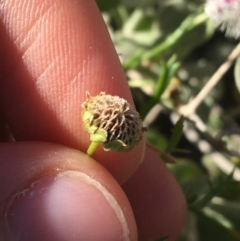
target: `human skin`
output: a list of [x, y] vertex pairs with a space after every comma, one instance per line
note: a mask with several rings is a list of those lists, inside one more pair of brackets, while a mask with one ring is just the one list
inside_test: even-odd
[[[109, 94], [118, 95], [134, 105], [121, 65], [100, 13], [94, 1], [77, 0], [0, 0], [0, 111], [1, 115], [0, 126], [1, 133], [0, 156], [0, 207], [1, 221], [0, 240], [16, 240], [20, 241], [37, 240], [69, 240], [110, 240], [152, 240], [158, 237], [168, 235], [170, 240], [175, 240], [179, 233], [183, 224], [186, 208], [184, 197], [176, 181], [154, 151], [150, 148], [145, 149], [144, 137], [135, 149], [126, 153], [104, 152], [100, 146], [91, 158], [84, 154], [89, 144], [89, 134], [83, 130], [80, 114], [82, 110], [81, 104], [85, 99], [87, 90], [94, 96], [103, 91]], [[6, 122], [16, 142], [9, 141], [5, 126]]]

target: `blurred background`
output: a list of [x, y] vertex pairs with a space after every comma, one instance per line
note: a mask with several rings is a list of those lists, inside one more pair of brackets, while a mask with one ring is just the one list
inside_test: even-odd
[[[101, 11], [125, 72], [137, 108], [148, 129], [146, 136], [149, 143], [154, 146], [172, 171], [182, 188], [188, 203], [188, 215], [179, 241], [235, 241], [240, 240], [240, 79], [240, 60], [227, 61], [229, 55], [238, 44], [238, 40], [226, 37], [224, 33], [220, 31], [204, 12], [204, 1], [198, 0], [96, 0]], [[211, 77], [223, 63], [229, 63], [230, 68], [224, 74], [217, 72], [216, 76], [217, 80], [210, 88], [205, 84], [213, 81]], [[199, 92], [202, 91], [202, 96], [199, 100]]]

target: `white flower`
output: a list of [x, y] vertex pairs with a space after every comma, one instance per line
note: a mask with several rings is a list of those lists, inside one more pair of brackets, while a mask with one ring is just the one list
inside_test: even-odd
[[226, 31], [227, 36], [231, 36], [236, 38], [240, 37], [240, 0], [207, 0], [205, 7], [205, 11], [209, 17], [211, 19], [215, 22], [217, 26], [220, 26], [221, 30]]

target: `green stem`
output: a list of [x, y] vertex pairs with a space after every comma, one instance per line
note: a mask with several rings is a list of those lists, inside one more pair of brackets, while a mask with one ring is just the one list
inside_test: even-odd
[[95, 151], [97, 148], [99, 144], [98, 142], [93, 142], [93, 140], [87, 150], [87, 155], [92, 156]]

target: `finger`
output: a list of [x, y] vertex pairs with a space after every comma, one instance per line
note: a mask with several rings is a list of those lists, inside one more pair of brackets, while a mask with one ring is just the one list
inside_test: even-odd
[[132, 206], [138, 229], [139, 239], [141, 241], [150, 240], [154, 240], [160, 237], [168, 236], [168, 241], [175, 241], [184, 223], [186, 208], [185, 200], [181, 190], [178, 184], [165, 165], [163, 161], [159, 158], [154, 150], [148, 149], [146, 151], [146, 157], [138, 169], [128, 181], [122, 186]]
[[65, 148], [59, 145], [31, 142], [23, 143], [11, 143], [2, 144], [0, 150], [0, 158], [2, 161], [2, 167], [0, 170], [0, 181], [5, 184], [0, 186], [1, 200], [0, 205], [1, 221], [5, 228], [3, 233], [1, 227], [0, 240], [16, 240], [20, 241], [37, 240], [54, 241], [69, 240], [67, 241], [76, 240], [137, 240], [136, 233], [136, 228], [131, 208], [124, 193], [110, 174], [100, 165], [92, 159], [82, 153], [69, 148]]
[[12, 139], [12, 137], [9, 129], [8, 126], [3, 118], [3, 116], [0, 116], [0, 142], [4, 142], [11, 141]]
[[[37, 140], [54, 142], [66, 145], [85, 151], [89, 144], [89, 134], [84, 132], [80, 116], [82, 110], [81, 105], [85, 98], [87, 90], [93, 96], [102, 91], [114, 95], [121, 96], [133, 104], [124, 74], [118, 58], [100, 13], [93, 0], [68, 0], [33, 1], [23, 0], [7, 0], [2, 3], [0, 13], [2, 21], [0, 28], [1, 39], [0, 44], [3, 58], [0, 64], [1, 69], [0, 78], [0, 89], [1, 103], [4, 114], [14, 136], [18, 140]], [[119, 181], [124, 181], [135, 171], [143, 155], [143, 142], [141, 142], [136, 149], [126, 154], [106, 153], [99, 148], [94, 157], [110, 170]]]

